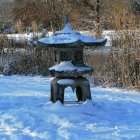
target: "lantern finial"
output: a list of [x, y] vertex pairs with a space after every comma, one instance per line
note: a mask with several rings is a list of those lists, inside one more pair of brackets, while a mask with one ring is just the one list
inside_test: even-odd
[[66, 15], [64, 17], [64, 25], [68, 24], [69, 22], [69, 17], [70, 16]]

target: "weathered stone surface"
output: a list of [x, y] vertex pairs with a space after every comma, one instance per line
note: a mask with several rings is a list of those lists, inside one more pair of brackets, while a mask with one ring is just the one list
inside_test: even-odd
[[82, 77], [77, 77], [79, 78], [54, 78], [51, 83], [51, 96], [50, 101], [52, 101], [54, 103], [58, 100], [62, 102], [63, 104], [64, 100], [64, 91], [66, 87], [70, 87], [74, 90], [72, 91], [76, 90], [76, 94], [78, 101], [85, 101], [87, 99], [91, 99], [91, 95], [89, 82], [86, 78]]

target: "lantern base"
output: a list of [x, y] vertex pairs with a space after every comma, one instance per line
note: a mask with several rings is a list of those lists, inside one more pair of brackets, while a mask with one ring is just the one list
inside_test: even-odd
[[79, 78], [54, 78], [51, 83], [51, 96], [50, 101], [52, 101], [54, 103], [59, 100], [60, 101], [62, 102], [60, 103], [64, 103], [64, 91], [66, 87], [71, 87], [73, 91], [76, 89], [76, 94], [78, 101], [85, 101], [87, 99], [92, 99], [91, 96], [91, 94], [89, 82], [86, 78], [82, 77], [77, 77]]

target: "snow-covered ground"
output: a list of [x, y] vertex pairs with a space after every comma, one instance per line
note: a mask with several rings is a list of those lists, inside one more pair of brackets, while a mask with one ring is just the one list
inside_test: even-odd
[[140, 94], [136, 92], [131, 92], [115, 89], [96, 87], [91, 86], [92, 95], [93, 101], [87, 101], [83, 104], [79, 104], [75, 102], [70, 102], [76, 100], [75, 95], [70, 88], [66, 89], [65, 98], [68, 101], [63, 105], [58, 102], [54, 104], [49, 102], [50, 92], [50, 82], [51, 78], [47, 78], [39, 76], [34, 77], [28, 76], [12, 76], [8, 77], [1, 75], [0, 78], [0, 140], [140, 140]]

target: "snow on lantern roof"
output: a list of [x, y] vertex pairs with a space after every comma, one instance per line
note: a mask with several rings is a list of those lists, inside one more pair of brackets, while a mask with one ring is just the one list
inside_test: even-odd
[[81, 72], [88, 71], [92, 71], [93, 69], [87, 66], [85, 66], [73, 65], [71, 61], [64, 61], [60, 62], [60, 64], [58, 64], [48, 69], [51, 71], [53, 70], [59, 72], [63, 72], [70, 71], [68, 72], [73, 71]]
[[54, 33], [54, 35], [46, 38], [42, 38], [38, 40], [38, 43], [41, 45], [47, 46], [48, 45], [54, 45], [52, 46], [59, 45], [64, 45], [73, 44], [73, 45], [77, 43], [80, 45], [86, 45], [84, 46], [88, 45], [87, 46], [91, 45], [96, 46], [104, 45], [106, 43], [107, 39], [104, 38], [98, 39], [88, 36], [86, 36], [78, 32], [75, 32], [72, 28], [70, 24], [71, 23], [67, 23], [66, 25], [65, 23], [65, 27], [60, 31], [56, 31], [58, 32]]
[[57, 31], [54, 35], [63, 34], [71, 34], [75, 33], [72, 28], [70, 24], [71, 23], [67, 23], [61, 31]]

